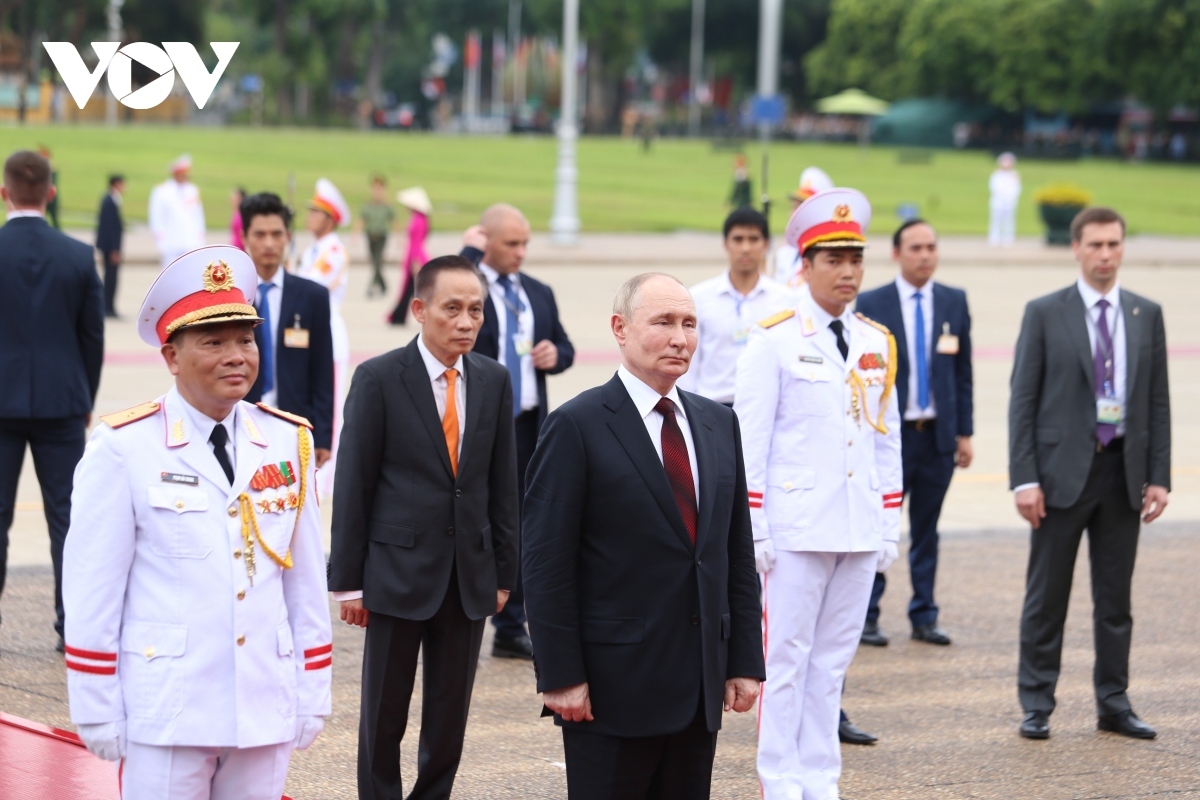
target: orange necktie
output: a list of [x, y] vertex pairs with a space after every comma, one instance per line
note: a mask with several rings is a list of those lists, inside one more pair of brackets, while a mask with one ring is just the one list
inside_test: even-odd
[[458, 458], [459, 426], [456, 399], [456, 387], [457, 369], [448, 369], [444, 374], [447, 381], [447, 388], [445, 412], [442, 419], [442, 426], [449, 455], [452, 472], [457, 478]]

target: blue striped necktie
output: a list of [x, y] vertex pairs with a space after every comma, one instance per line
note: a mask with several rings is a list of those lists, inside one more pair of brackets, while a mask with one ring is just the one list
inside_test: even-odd
[[509, 275], [502, 275], [496, 280], [504, 291], [506, 323], [505, 350], [505, 364], [510, 374], [514, 398], [513, 409], [514, 418], [521, 413], [522, 383], [521, 356], [517, 353], [516, 338], [520, 331], [519, 314], [524, 308]]

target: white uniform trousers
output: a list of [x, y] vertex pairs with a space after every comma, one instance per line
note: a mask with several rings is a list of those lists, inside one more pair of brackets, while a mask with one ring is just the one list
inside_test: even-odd
[[764, 577], [764, 645], [766, 649], [766, 677], [759, 703], [759, 742], [757, 766], [765, 800], [837, 800], [841, 758], [838, 730], [841, 694], [845, 675], [859, 643], [878, 559], [877, 552], [838, 553], [777, 551], [775, 567]]
[[1013, 244], [1015, 237], [1015, 220], [1017, 209], [1016, 204], [1000, 204], [992, 203], [990, 207], [989, 242], [990, 246], [1007, 246]]
[[127, 742], [125, 758], [119, 764], [119, 778], [122, 800], [280, 800], [283, 794], [293, 742], [289, 741], [281, 744], [249, 748], [159, 746]]

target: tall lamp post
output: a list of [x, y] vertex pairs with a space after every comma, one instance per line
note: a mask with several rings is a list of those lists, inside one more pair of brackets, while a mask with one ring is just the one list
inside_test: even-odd
[[577, 65], [579, 0], [564, 0], [564, 23], [562, 56], [561, 109], [557, 132], [558, 140], [558, 159], [553, 214], [550, 221], [551, 243], [558, 245], [575, 245], [581, 225], [578, 215], [577, 192], [576, 142], [578, 137], [576, 116], [577, 94]]
[[[108, 37], [110, 41], [120, 42], [122, 38], [121, 33], [122, 22], [121, 11], [124, 0], [109, 0], [107, 10]], [[106, 100], [106, 125], [110, 127], [116, 126], [118, 122], [117, 100], [111, 91], [105, 92]]]
[[693, 0], [690, 54], [689, 83], [688, 134], [691, 137], [699, 136], [701, 127], [701, 108], [698, 92], [702, 78], [705, 4], [705, 0]]

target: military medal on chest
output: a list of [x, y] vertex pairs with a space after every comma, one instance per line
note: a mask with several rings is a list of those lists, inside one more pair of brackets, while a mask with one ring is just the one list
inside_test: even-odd
[[255, 505], [259, 513], [280, 513], [298, 508], [299, 504], [299, 496], [293, 488], [297, 483], [296, 472], [290, 461], [265, 465], [252, 477], [250, 488], [260, 493]]

